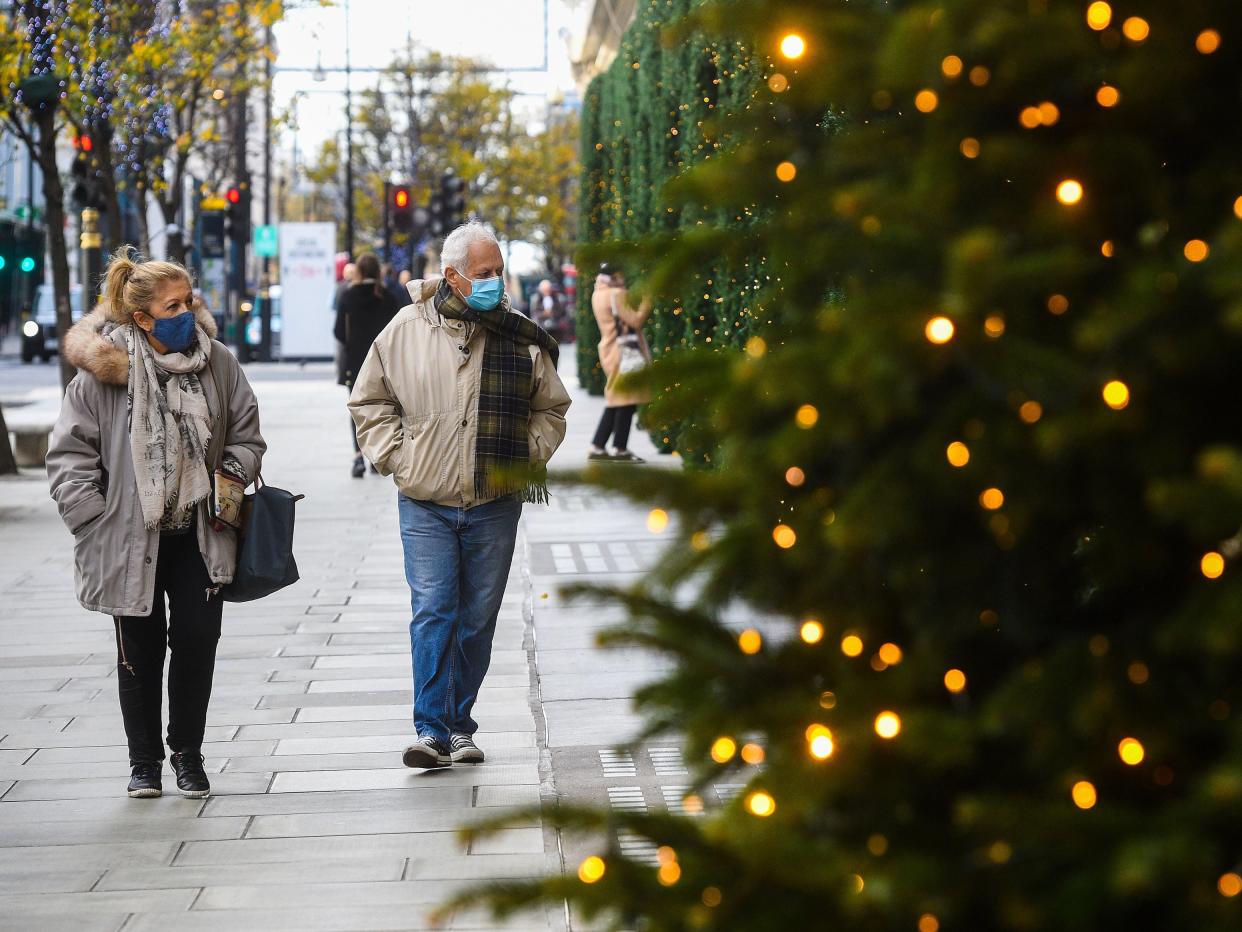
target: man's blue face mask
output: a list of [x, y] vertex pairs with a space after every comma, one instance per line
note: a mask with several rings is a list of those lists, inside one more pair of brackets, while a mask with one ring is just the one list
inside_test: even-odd
[[169, 318], [155, 318], [151, 334], [171, 352], [180, 352], [191, 346], [195, 340], [195, 331], [196, 321], [192, 311], [186, 311]]
[[481, 311], [491, 311], [498, 306], [504, 293], [504, 286], [500, 276], [476, 280], [470, 279], [463, 275], [462, 278], [471, 282], [472, 290], [470, 294], [465, 297], [466, 304], [473, 309]]

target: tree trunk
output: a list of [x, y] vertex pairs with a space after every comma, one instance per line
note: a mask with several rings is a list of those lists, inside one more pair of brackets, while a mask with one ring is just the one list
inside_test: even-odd
[[133, 195], [137, 203], [137, 210], [139, 222], [139, 237], [141, 244], [141, 252], [145, 255], [150, 255], [151, 243], [151, 236], [147, 214], [148, 206], [148, 193], [145, 187], [133, 186]]
[[115, 173], [112, 147], [113, 141], [113, 133], [108, 125], [97, 123], [92, 130], [96, 153], [97, 176], [102, 197], [103, 218], [106, 224], [103, 230], [108, 247], [108, 252], [113, 252], [121, 245], [123, 236], [121, 211]]
[[14, 474], [18, 472], [15, 456], [12, 450], [2, 408], [0, 408], [0, 475]]
[[64, 193], [56, 159], [56, 141], [55, 110], [46, 108], [35, 114], [35, 122], [38, 132], [38, 159], [43, 177], [43, 189], [46, 205], [46, 221], [59, 340], [62, 351], [58, 353], [62, 388], [66, 388], [76, 373], [76, 369], [67, 359], [63, 351], [64, 341], [73, 323], [70, 299], [70, 275], [65, 237], [65, 224]]

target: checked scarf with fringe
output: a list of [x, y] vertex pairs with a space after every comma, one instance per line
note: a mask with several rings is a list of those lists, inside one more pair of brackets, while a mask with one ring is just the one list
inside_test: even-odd
[[511, 310], [508, 295], [504, 296], [496, 309], [484, 312], [471, 308], [442, 280], [434, 298], [434, 307], [445, 318], [460, 320], [483, 327], [486, 335], [476, 419], [477, 434], [475, 454], [475, 495], [484, 500], [515, 493], [525, 502], [548, 503], [546, 473], [542, 465], [532, 477], [528, 437], [534, 361], [525, 347], [535, 344], [549, 353], [555, 366], [559, 355], [559, 346], [551, 336], [533, 321]]

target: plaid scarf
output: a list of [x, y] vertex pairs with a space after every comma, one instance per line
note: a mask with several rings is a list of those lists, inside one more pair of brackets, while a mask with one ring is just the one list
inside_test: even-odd
[[[531, 320], [511, 310], [508, 295], [504, 296], [495, 310], [483, 312], [470, 308], [442, 279], [434, 298], [434, 306], [441, 316], [481, 326], [487, 331], [476, 418], [477, 434], [475, 454], [475, 494], [483, 500], [517, 492], [525, 502], [548, 503], [546, 471], [541, 464], [533, 476], [529, 476], [531, 465], [528, 438], [533, 371], [533, 362], [526, 348], [534, 343], [549, 353], [555, 366], [559, 356], [559, 346], [549, 334]], [[512, 473], [519, 473], [519, 478], [509, 478]], [[520, 478], [521, 473], [527, 473], [530, 478]]]

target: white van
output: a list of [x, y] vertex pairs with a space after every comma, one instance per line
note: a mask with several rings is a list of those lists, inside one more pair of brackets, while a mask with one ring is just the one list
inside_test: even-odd
[[[33, 314], [27, 317], [22, 326], [22, 337], [21, 358], [24, 363], [30, 363], [37, 357], [46, 363], [58, 351], [59, 343], [57, 329], [54, 289], [52, 285], [45, 283], [36, 287]], [[70, 290], [70, 300], [72, 319], [76, 322], [82, 315], [83, 290], [81, 284], [72, 284]]]

